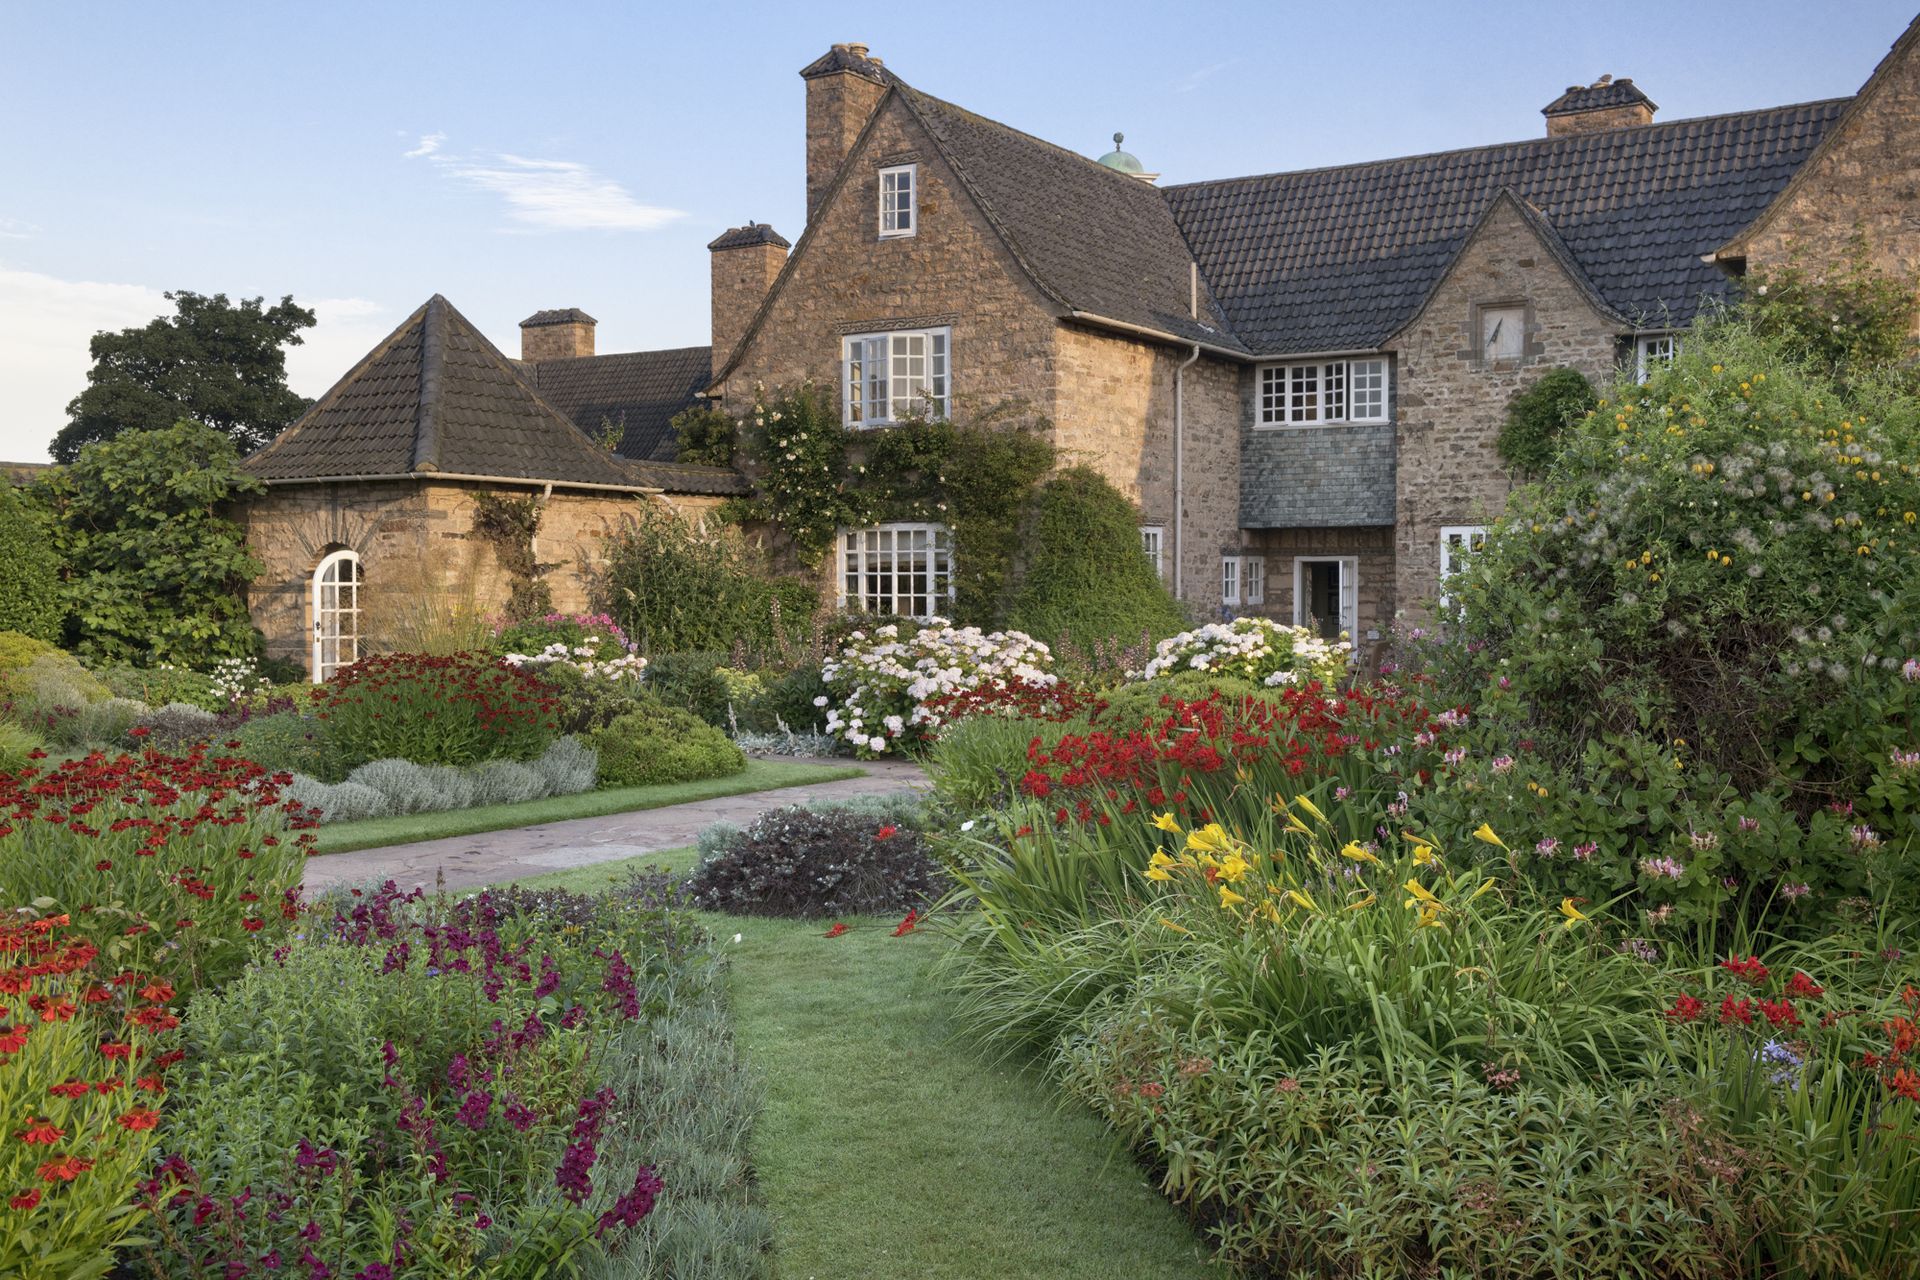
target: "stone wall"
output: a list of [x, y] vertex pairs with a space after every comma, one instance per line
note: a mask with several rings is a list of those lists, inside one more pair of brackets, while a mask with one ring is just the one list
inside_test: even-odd
[[[1387, 344], [1398, 356], [1395, 602], [1400, 613], [1421, 618], [1437, 594], [1441, 527], [1488, 524], [1502, 513], [1512, 482], [1494, 447], [1511, 399], [1546, 371], [1563, 366], [1576, 368], [1599, 385], [1612, 376], [1621, 324], [1600, 312], [1510, 202], [1495, 207], [1419, 314]], [[1476, 307], [1524, 300], [1528, 312], [1525, 356], [1515, 363], [1490, 366], [1477, 351]]]
[[[311, 578], [321, 559], [331, 551], [348, 548], [360, 554], [363, 580], [363, 632], [372, 648], [392, 646], [396, 632], [417, 616], [463, 612], [491, 615], [503, 608], [510, 588], [491, 547], [471, 534], [477, 496], [486, 486], [466, 483], [401, 481], [275, 486], [237, 511], [252, 551], [267, 567], [248, 589], [249, 610], [266, 639], [268, 655], [309, 665], [312, 625]], [[603, 562], [606, 537], [643, 497], [610, 492], [555, 490], [547, 501], [534, 549], [539, 563], [556, 565], [547, 576], [557, 610], [582, 611], [588, 607], [587, 578]], [[719, 499], [671, 495], [662, 500], [694, 516], [714, 509]]]
[[1786, 266], [1798, 248], [1810, 268], [1843, 258], [1856, 228], [1866, 233], [1879, 269], [1909, 276], [1920, 261], [1920, 149], [1920, 37], [1903, 38], [1852, 115], [1828, 137], [1745, 247], [1750, 274]]
[[834, 177], [886, 88], [877, 79], [877, 67], [873, 76], [842, 70], [807, 79], [805, 111], [805, 147], [808, 219], [810, 224]]
[[1397, 596], [1394, 529], [1390, 526], [1368, 528], [1274, 528], [1249, 531], [1244, 555], [1261, 555], [1265, 561], [1265, 604], [1240, 608], [1239, 613], [1264, 616], [1289, 625], [1295, 624], [1294, 593], [1295, 560], [1301, 558], [1317, 559], [1354, 558], [1358, 564], [1358, 633], [1353, 638], [1358, 647], [1386, 632], [1394, 616]]

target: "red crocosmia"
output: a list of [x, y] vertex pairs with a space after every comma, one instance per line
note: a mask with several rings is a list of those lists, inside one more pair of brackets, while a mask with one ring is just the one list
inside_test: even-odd
[[1691, 995], [1683, 994], [1677, 998], [1672, 1008], [1665, 1011], [1665, 1017], [1677, 1022], [1690, 1022], [1699, 1018], [1704, 1008], [1704, 1002]]
[[120, 1116], [115, 1123], [131, 1132], [151, 1130], [159, 1123], [159, 1112], [143, 1107], [138, 1107]]
[[1723, 1025], [1737, 1023], [1750, 1026], [1753, 1021], [1752, 1001], [1747, 999], [1735, 1000], [1733, 996], [1729, 995], [1723, 999], [1718, 1018]]
[[836, 938], [848, 932], [850, 927], [843, 923], [837, 922], [828, 929], [823, 936], [829, 938]]
[[1721, 963], [1720, 967], [1735, 976], [1756, 985], [1765, 980], [1769, 974], [1767, 967], [1755, 956], [1749, 955], [1743, 959], [1731, 957]]
[[1824, 994], [1824, 988], [1817, 985], [1803, 972], [1796, 971], [1786, 984], [1785, 993], [1790, 996], [1802, 998], [1816, 998]]
[[911, 909], [908, 913], [892, 932], [892, 937], [900, 937], [912, 932], [917, 928], [919, 918], [917, 909]]
[[1912, 1069], [1902, 1068], [1890, 1074], [1886, 1082], [1888, 1089], [1896, 1095], [1910, 1102], [1920, 1103], [1920, 1077]]
[[897, 834], [898, 830], [897, 826], [893, 825], [884, 825], [875, 834], [875, 840], [881, 840], [888, 839]]
[[31, 1145], [53, 1145], [65, 1137], [65, 1132], [50, 1120], [42, 1118], [30, 1118], [26, 1129], [16, 1134], [17, 1138], [24, 1143]]
[[1783, 998], [1776, 1001], [1761, 1000], [1758, 1007], [1773, 1027], [1791, 1026], [1796, 1027], [1801, 1025], [1801, 1020], [1790, 1000]]
[[48, 1183], [59, 1181], [71, 1182], [81, 1174], [93, 1168], [95, 1162], [78, 1156], [69, 1155], [60, 1160], [43, 1163], [37, 1168], [37, 1173], [41, 1180]]
[[37, 1188], [33, 1188], [26, 1191], [16, 1194], [9, 1199], [9, 1207], [14, 1210], [21, 1211], [29, 1211], [33, 1209], [39, 1204], [41, 1197], [41, 1191]]

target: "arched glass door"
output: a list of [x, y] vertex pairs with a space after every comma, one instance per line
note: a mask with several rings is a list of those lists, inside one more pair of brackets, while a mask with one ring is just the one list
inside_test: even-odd
[[315, 682], [327, 680], [338, 668], [357, 662], [360, 627], [360, 590], [363, 580], [359, 556], [349, 549], [331, 552], [321, 561], [314, 574], [312, 591], [313, 638], [312, 677]]

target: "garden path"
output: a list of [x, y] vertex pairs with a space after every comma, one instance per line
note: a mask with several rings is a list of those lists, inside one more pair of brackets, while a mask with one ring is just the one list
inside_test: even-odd
[[929, 785], [921, 768], [907, 760], [863, 761], [864, 776], [653, 808], [637, 812], [571, 820], [316, 857], [306, 863], [305, 886], [309, 894], [338, 886], [393, 880], [404, 890], [414, 887], [464, 889], [693, 845], [702, 829], [720, 821], [744, 826], [763, 811], [784, 805], [922, 789]]

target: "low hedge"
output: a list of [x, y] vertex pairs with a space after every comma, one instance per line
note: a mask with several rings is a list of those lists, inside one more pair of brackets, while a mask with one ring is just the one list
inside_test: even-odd
[[740, 748], [721, 732], [689, 711], [652, 701], [646, 701], [587, 736], [587, 742], [598, 754], [600, 784], [607, 787], [667, 784], [728, 776], [745, 771], [746, 759]]

